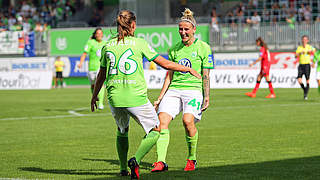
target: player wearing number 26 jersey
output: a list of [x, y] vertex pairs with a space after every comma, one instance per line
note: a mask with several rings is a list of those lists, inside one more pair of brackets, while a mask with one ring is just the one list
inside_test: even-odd
[[[117, 37], [109, 41], [102, 49], [100, 62], [100, 69], [91, 101], [91, 111], [95, 110], [98, 92], [106, 80], [107, 95], [109, 102], [111, 111], [118, 128], [116, 145], [120, 162], [120, 174], [125, 176], [129, 174], [126, 168], [129, 166], [131, 173], [131, 178], [139, 178], [139, 165], [142, 159], [158, 140], [159, 134], [159, 120], [155, 110], [147, 97], [147, 88], [144, 75], [142, 60], [145, 56], [149, 61], [153, 61], [164, 68], [187, 73], [191, 73], [199, 78], [202, 76], [193, 69], [172, 62], [165, 59], [153, 50], [144, 39], [135, 38], [134, 34], [136, 27], [136, 18], [133, 12], [126, 10], [121, 10], [117, 17], [117, 29], [118, 33]], [[146, 135], [142, 140], [140, 145], [133, 158], [130, 159], [127, 164], [129, 120], [132, 116], [144, 130]]]

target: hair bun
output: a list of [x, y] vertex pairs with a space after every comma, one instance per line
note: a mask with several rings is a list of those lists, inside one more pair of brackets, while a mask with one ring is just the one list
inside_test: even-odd
[[185, 8], [185, 10], [182, 14], [184, 15], [182, 16], [193, 16], [193, 12], [188, 8]]

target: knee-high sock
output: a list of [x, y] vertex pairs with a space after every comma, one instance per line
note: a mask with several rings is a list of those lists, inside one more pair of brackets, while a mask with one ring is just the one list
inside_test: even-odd
[[156, 143], [159, 137], [160, 133], [156, 131], [152, 131], [147, 135], [145, 136], [141, 142], [141, 143], [137, 150], [135, 155], [136, 161], [137, 161], [139, 165], [142, 159], [150, 150]]
[[99, 105], [103, 105], [104, 102], [105, 88], [103, 84], [98, 95], [99, 103], [98, 101]]
[[307, 83], [306, 90], [306, 96], [308, 94], [309, 88], [310, 88], [309, 83]]
[[267, 81], [269, 86], [270, 93], [273, 94], [274, 94], [274, 90], [272, 84], [272, 82], [271, 81]]
[[119, 131], [117, 131], [117, 135], [116, 144], [118, 155], [120, 162], [120, 170], [127, 170], [127, 155], [129, 146], [128, 139], [128, 132], [126, 132], [123, 134]]
[[191, 137], [187, 135], [186, 136], [186, 140], [188, 148], [188, 159], [191, 160], [196, 160], [196, 153], [198, 138], [198, 132], [194, 135], [196, 136]]
[[257, 81], [255, 87], [252, 92], [252, 93], [256, 93], [259, 87], [260, 83], [260, 81]]
[[305, 88], [303, 83], [299, 83], [302, 89], [305, 91]]
[[157, 161], [167, 162], [165, 161], [166, 159], [167, 149], [169, 144], [170, 138], [170, 134], [169, 129], [161, 129], [159, 139], [157, 141], [157, 151], [158, 159]]

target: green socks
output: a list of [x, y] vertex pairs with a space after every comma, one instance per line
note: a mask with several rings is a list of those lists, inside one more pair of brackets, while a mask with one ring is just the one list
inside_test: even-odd
[[156, 131], [151, 131], [150, 133], [145, 136], [137, 150], [135, 155], [136, 161], [137, 161], [139, 165], [141, 161], [144, 156], [150, 151], [154, 144], [156, 144], [157, 141], [159, 137], [160, 133]]
[[188, 159], [191, 160], [196, 160], [196, 153], [198, 138], [198, 132], [196, 132], [195, 136], [191, 137], [187, 135], [186, 134], [186, 139], [188, 150]]
[[157, 142], [157, 151], [158, 159], [157, 161], [167, 162], [165, 160], [166, 158], [167, 150], [169, 143], [170, 138], [170, 134], [169, 129], [161, 129], [159, 138]]
[[120, 170], [127, 170], [127, 155], [129, 146], [128, 139], [128, 132], [126, 132], [123, 134], [122, 135], [120, 131], [117, 131], [117, 135], [116, 144], [118, 154], [120, 162]]

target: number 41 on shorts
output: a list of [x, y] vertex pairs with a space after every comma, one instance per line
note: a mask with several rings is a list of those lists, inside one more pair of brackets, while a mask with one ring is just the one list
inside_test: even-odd
[[200, 102], [196, 102], [196, 99], [191, 99], [193, 100], [189, 101], [188, 105], [191, 105], [193, 107], [197, 107], [197, 110], [200, 110], [200, 107], [201, 103]]

